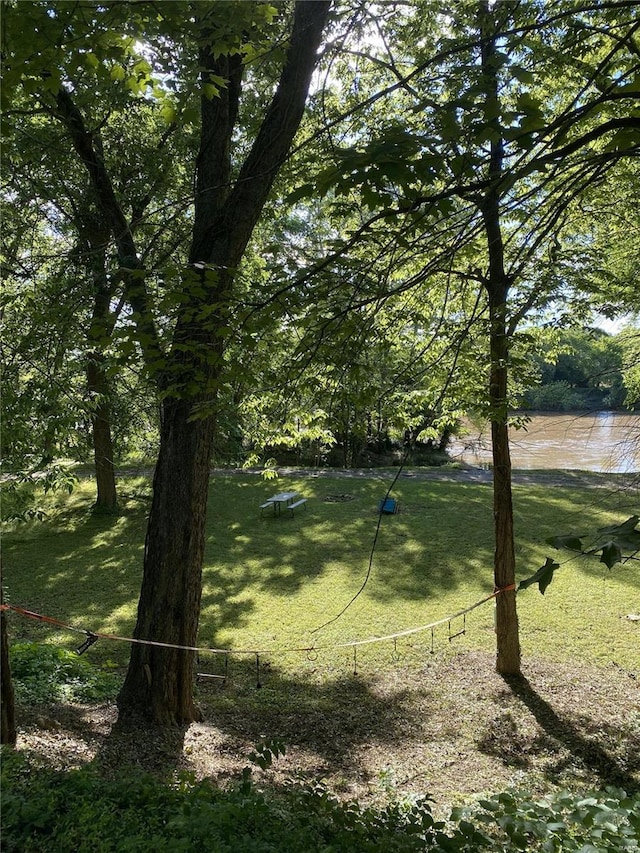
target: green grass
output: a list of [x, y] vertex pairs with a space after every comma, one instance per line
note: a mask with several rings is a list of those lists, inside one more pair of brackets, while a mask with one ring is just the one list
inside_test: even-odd
[[[381, 472], [375, 478], [286, 477], [274, 483], [247, 474], [215, 477], [211, 485], [199, 644], [238, 650], [267, 649], [280, 669], [312, 669], [321, 677], [353, 667], [353, 650], [339, 648], [340, 643], [398, 632], [449, 616], [492, 592], [492, 499], [490, 486], [401, 478], [393, 492], [400, 502], [400, 513], [382, 518], [371, 574], [365, 589], [340, 618], [323, 628], [353, 598], [365, 579], [378, 518], [376, 507], [392, 479]], [[640, 609], [640, 572], [632, 564], [608, 570], [601, 564], [551, 550], [543, 541], [550, 535], [591, 529], [623, 520], [639, 507], [632, 495], [600, 489], [529, 485], [514, 487], [518, 572], [522, 579], [542, 565], [548, 554], [565, 563], [543, 598], [534, 587], [517, 596], [524, 658], [615, 664], [628, 669], [637, 667], [638, 625], [623, 617]], [[56, 494], [49, 499], [47, 520], [11, 524], [4, 536], [3, 565], [6, 600], [89, 630], [130, 636], [135, 622], [149, 494], [149, 483], [142, 479], [121, 482], [123, 513], [117, 518], [93, 516], [91, 512], [92, 484], [84, 480], [72, 495]], [[419, 665], [431, 647], [431, 631], [357, 649], [358, 670], [373, 670], [390, 665], [399, 654], [406, 663]], [[434, 650], [492, 650], [495, 645], [492, 602], [468, 614], [465, 633], [449, 644], [447, 624], [434, 630]], [[10, 627], [11, 640], [33, 640], [73, 647], [83, 640], [79, 635], [13, 615]], [[308, 498], [308, 509], [291, 517], [260, 516], [259, 506], [271, 492], [283, 489], [295, 489]], [[128, 644], [100, 640], [86, 655], [97, 662], [127, 665]], [[288, 650], [317, 645], [319, 658], [301, 653]], [[326, 496], [348, 493], [353, 499], [345, 502], [325, 502]], [[463, 628], [459, 619], [450, 625], [452, 634]]]

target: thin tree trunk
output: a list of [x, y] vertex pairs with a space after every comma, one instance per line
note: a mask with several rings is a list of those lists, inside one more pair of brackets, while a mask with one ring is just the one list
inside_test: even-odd
[[[0, 610], [0, 707], [0, 743], [13, 746], [17, 739], [17, 733], [15, 721], [15, 708], [14, 693], [9, 658], [7, 623], [4, 610]], [[0, 564], [0, 606], [3, 602], [3, 594], [1, 568]]]
[[490, 358], [489, 400], [491, 416], [493, 468], [494, 560], [494, 586], [500, 593], [496, 599], [497, 671], [503, 674], [520, 674], [521, 658], [515, 587], [515, 555], [511, 466], [508, 431], [508, 378], [509, 344], [507, 314], [510, 280], [505, 268], [504, 245], [501, 223], [501, 183], [503, 176], [504, 147], [499, 119], [499, 83], [497, 74], [495, 24], [487, 0], [482, 0], [477, 8], [481, 35], [481, 55], [487, 114], [494, 117], [490, 123], [495, 133], [490, 144], [489, 178], [491, 182], [481, 202], [481, 206], [489, 258], [489, 266], [485, 284], [489, 299], [490, 323], [489, 344]]
[[499, 673], [513, 675], [520, 674], [521, 657], [515, 587], [515, 551], [513, 517], [511, 465], [507, 419], [508, 339], [505, 322], [506, 298], [490, 306], [491, 322], [490, 342], [491, 358], [490, 394], [493, 470], [493, 505], [495, 546], [494, 557], [494, 584], [496, 589], [503, 590], [496, 598], [496, 639], [497, 647], [496, 668]]
[[93, 304], [92, 315], [87, 335], [88, 352], [86, 366], [87, 388], [91, 402], [92, 441], [96, 482], [96, 496], [95, 511], [102, 513], [114, 513], [117, 509], [117, 495], [111, 423], [110, 384], [105, 369], [104, 341], [109, 339], [117, 319], [111, 311], [112, 288], [109, 283], [106, 265], [106, 253], [110, 238], [110, 228], [106, 218], [95, 211], [88, 194], [87, 201], [83, 211], [78, 213], [76, 224], [80, 238], [86, 272], [90, 276], [93, 290]]
[[96, 512], [112, 513], [117, 510], [117, 495], [111, 426], [111, 412], [108, 395], [108, 388], [104, 368], [104, 358], [101, 352], [94, 351], [89, 354], [86, 371], [88, 391], [93, 399], [91, 416], [92, 428], [92, 436], [96, 481], [96, 499], [95, 508]]

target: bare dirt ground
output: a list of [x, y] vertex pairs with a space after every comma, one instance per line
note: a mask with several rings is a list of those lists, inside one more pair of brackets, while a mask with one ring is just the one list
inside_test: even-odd
[[97, 706], [57, 705], [18, 709], [19, 748], [38, 752], [43, 762], [63, 769], [93, 763], [110, 775], [129, 765], [166, 776], [180, 769], [227, 784], [249, 764], [248, 753], [263, 738], [277, 738], [286, 744], [287, 754], [265, 773], [256, 770], [256, 776], [276, 785], [293, 776], [323, 779], [336, 794], [377, 803], [392, 795], [431, 795], [436, 812], [446, 813], [450, 805], [477, 794], [515, 786], [540, 791], [556, 787], [602, 788], [611, 784], [631, 792], [640, 790], [640, 658], [638, 671], [551, 663], [527, 662], [521, 679], [506, 679], [496, 674], [490, 654], [467, 653], [431, 657], [426, 665], [409, 669], [398, 665], [371, 678], [344, 676], [334, 681], [296, 682], [274, 671], [259, 691], [249, 678], [202, 686], [198, 694], [205, 721], [168, 732], [118, 723], [115, 704]]

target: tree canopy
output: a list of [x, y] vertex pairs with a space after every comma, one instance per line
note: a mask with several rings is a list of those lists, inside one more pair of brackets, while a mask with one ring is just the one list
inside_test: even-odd
[[[530, 327], [590, 322], [592, 312], [636, 311], [637, 242], [624, 238], [634, 227], [640, 141], [640, 22], [636, 3], [565, 0], [515, 3], [465, 2], [446, 9], [433, 0], [372, 5], [355, 2], [143, 2], [2, 3], [5, 235], [8, 408], [13, 418], [8, 448], [24, 460], [35, 443], [38, 463], [64, 448], [82, 420], [91, 424], [100, 504], [115, 507], [114, 447], [136, 417], [152, 424], [157, 411], [158, 452], [135, 639], [120, 706], [123, 713], [141, 711], [159, 722], [182, 722], [198, 716], [191, 693], [210, 461], [217, 448], [254, 449], [316, 441], [322, 453], [332, 447], [351, 465], [366, 445], [382, 448], [391, 433], [441, 446], [462, 412], [481, 411], [492, 421], [495, 537], [494, 582], [498, 596], [498, 669], [518, 673], [520, 658], [515, 601], [515, 553], [507, 424], [517, 389], [531, 381], [532, 353], [540, 350]], [[579, 384], [579, 378], [559, 374], [557, 381]]]

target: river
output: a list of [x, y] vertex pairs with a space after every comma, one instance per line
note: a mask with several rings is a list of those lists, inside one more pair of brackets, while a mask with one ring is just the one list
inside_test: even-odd
[[[640, 415], [609, 412], [599, 412], [595, 414], [540, 413], [532, 414], [525, 428], [510, 431], [512, 466], [517, 469], [562, 469], [583, 470], [610, 473], [628, 473], [640, 471]], [[450, 455], [456, 459], [480, 467], [487, 467], [491, 460], [490, 431], [488, 427], [480, 431], [467, 423], [468, 434], [452, 443], [449, 449]]]

